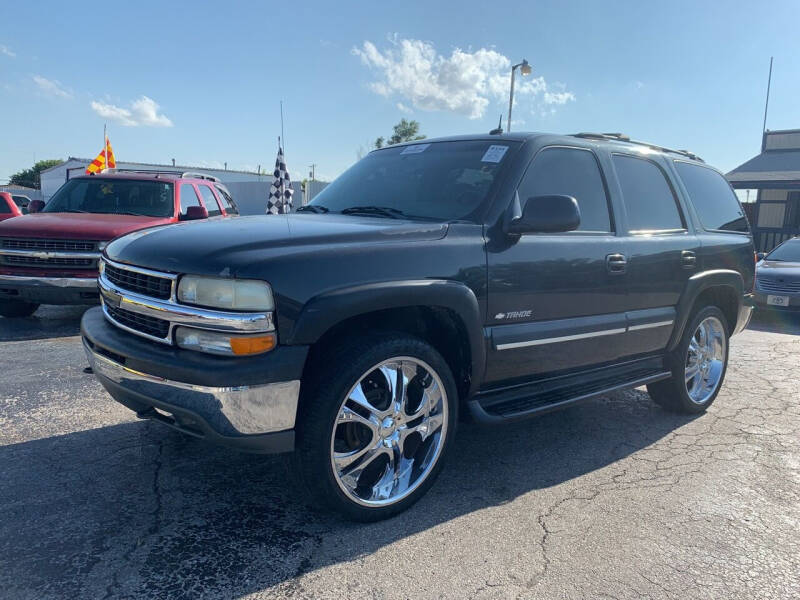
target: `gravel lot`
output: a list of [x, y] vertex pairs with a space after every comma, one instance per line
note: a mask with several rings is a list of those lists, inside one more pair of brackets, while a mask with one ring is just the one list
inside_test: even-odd
[[406, 514], [380, 524], [356, 525], [310, 510], [293, 486], [291, 474], [282, 458], [252, 456], [210, 447], [156, 424], [142, 421], [110, 399], [93, 377], [82, 372], [86, 364], [77, 335], [81, 308], [44, 308], [35, 317], [14, 322], [0, 318], [0, 591], [2, 598], [346, 598], [800, 598], [800, 320], [760, 319], [733, 341], [730, 366], [723, 391], [707, 414], [696, 418], [669, 415], [653, 404], [642, 390], [614, 394], [562, 412], [499, 429], [462, 426], [448, 466], [430, 493]]

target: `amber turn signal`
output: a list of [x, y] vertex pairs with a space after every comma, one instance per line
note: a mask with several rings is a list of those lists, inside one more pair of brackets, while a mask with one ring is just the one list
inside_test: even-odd
[[273, 349], [276, 345], [276, 334], [267, 334], [262, 336], [246, 337], [230, 337], [230, 345], [231, 349], [235, 355], [246, 355], [262, 353]]

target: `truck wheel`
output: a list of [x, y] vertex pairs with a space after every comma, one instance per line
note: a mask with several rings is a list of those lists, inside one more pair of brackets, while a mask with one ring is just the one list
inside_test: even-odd
[[27, 317], [33, 314], [38, 308], [40, 304], [26, 302], [17, 300], [0, 300], [0, 315], [7, 318]]
[[408, 508], [430, 489], [441, 468], [455, 431], [458, 401], [455, 383], [447, 363], [432, 346], [416, 338], [399, 333], [357, 338], [330, 358], [304, 392], [298, 423], [298, 442], [294, 458], [296, 469], [312, 500], [321, 507], [334, 510], [353, 520], [375, 521], [390, 517]]
[[726, 320], [721, 310], [714, 306], [708, 306], [697, 312], [686, 328], [678, 346], [669, 358], [672, 374], [672, 378], [647, 385], [648, 392], [654, 401], [669, 411], [687, 414], [696, 414], [705, 411], [713, 402], [719, 392], [725, 376], [728, 360], [729, 335]]

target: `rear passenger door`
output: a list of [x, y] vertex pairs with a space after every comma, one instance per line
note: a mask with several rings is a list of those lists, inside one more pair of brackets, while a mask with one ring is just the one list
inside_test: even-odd
[[645, 155], [614, 153], [611, 158], [624, 213], [624, 225], [626, 236], [626, 265], [628, 285], [628, 332], [624, 343], [630, 354], [650, 353], [665, 348], [673, 329], [676, 316], [676, 306], [689, 278], [697, 271], [700, 249], [699, 242], [682, 207], [674, 186], [658, 156], [652, 158]]
[[615, 224], [610, 208], [607, 186], [595, 153], [589, 148], [557, 146], [542, 148], [532, 160], [518, 186], [517, 192], [522, 206], [530, 197], [554, 194], [572, 196], [577, 200], [581, 214], [579, 230], [565, 233], [537, 233], [508, 238], [496, 247], [491, 243], [488, 250], [488, 320], [491, 342], [487, 364], [486, 388], [560, 371], [578, 370], [587, 366], [616, 360], [625, 352], [620, 343], [626, 328], [625, 311], [626, 279], [609, 268], [606, 257], [623, 254], [624, 239], [615, 234]]

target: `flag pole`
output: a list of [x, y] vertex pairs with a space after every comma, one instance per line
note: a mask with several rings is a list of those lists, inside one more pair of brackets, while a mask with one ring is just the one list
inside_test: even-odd
[[[281, 138], [279, 139], [285, 139], [284, 132], [284, 125], [283, 108], [283, 104], [281, 99], [280, 104], [281, 125]], [[279, 147], [280, 145], [280, 140], [279, 142]]]
[[107, 125], [108, 124], [104, 123], [104, 140], [103, 144], [105, 160], [105, 165], [104, 170], [109, 169], [108, 160], [108, 146], [107, 129]]

